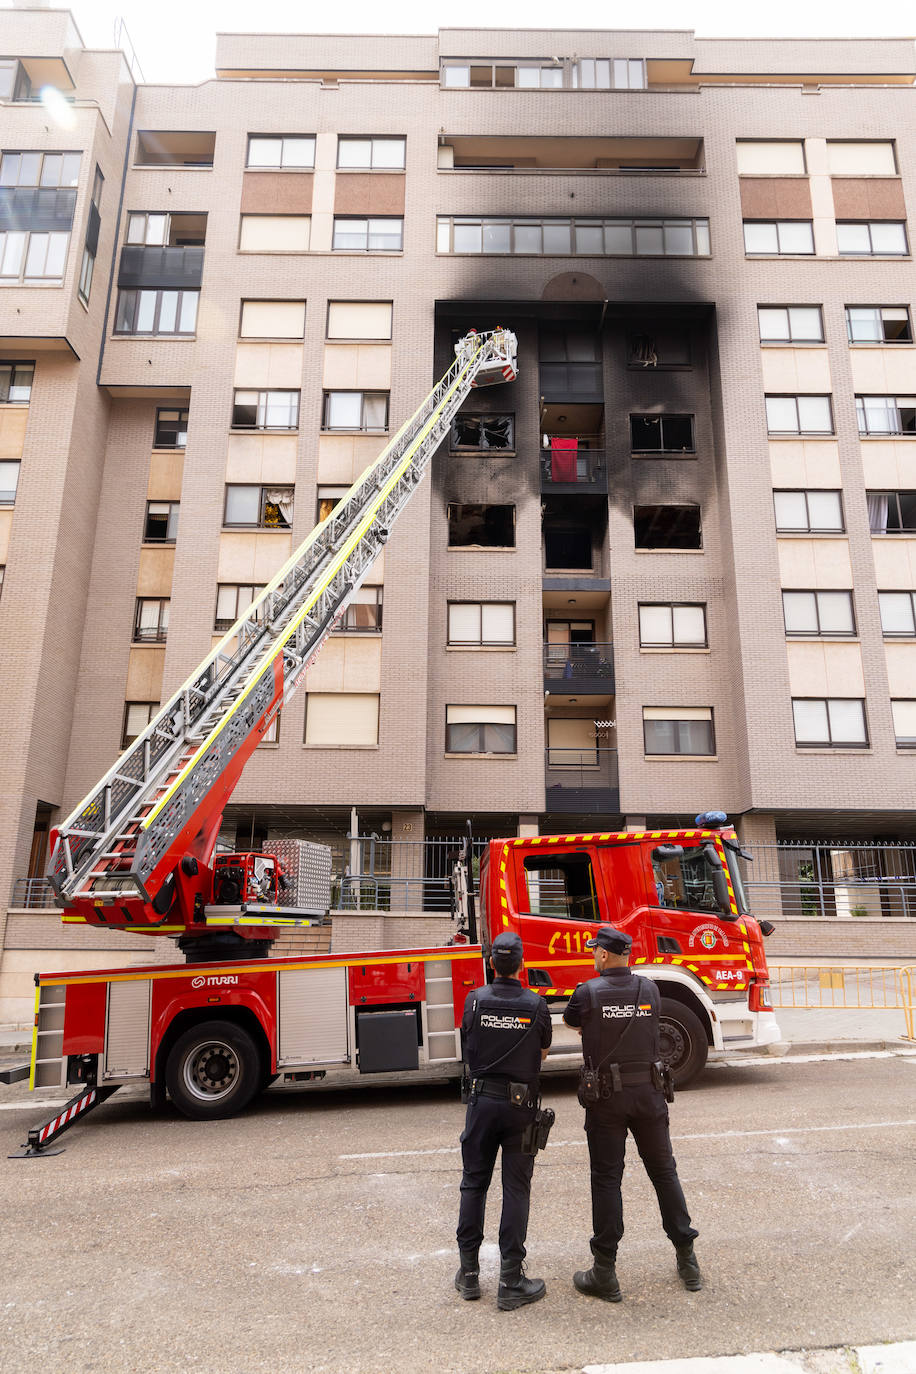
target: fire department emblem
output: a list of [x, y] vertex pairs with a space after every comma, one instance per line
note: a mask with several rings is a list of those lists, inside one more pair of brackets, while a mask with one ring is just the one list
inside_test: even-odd
[[727, 949], [729, 944], [727, 937], [721, 929], [711, 924], [707, 924], [700, 927], [691, 934], [689, 941], [691, 947], [698, 943], [704, 951], [711, 952], [715, 950], [720, 941], [723, 948]]

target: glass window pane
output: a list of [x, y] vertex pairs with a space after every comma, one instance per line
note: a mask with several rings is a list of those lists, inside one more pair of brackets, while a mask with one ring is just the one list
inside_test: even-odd
[[631, 256], [633, 252], [633, 231], [630, 223], [623, 221], [611, 221], [605, 223], [605, 254], [616, 256]]
[[282, 166], [287, 167], [295, 167], [308, 168], [314, 166], [314, 156], [315, 140], [311, 138], [284, 138], [282, 148]]
[[897, 746], [910, 747], [916, 746], [916, 701], [910, 700], [899, 700], [891, 702]]
[[675, 644], [681, 646], [695, 645], [706, 646], [706, 631], [704, 607], [698, 606], [673, 606], [673, 620], [674, 640]]
[[462, 66], [448, 66], [443, 69], [444, 85], [447, 87], [468, 87], [470, 83], [470, 69], [468, 65]]
[[372, 167], [378, 169], [402, 169], [405, 165], [405, 140], [401, 138], [377, 138], [372, 141]]
[[115, 332], [131, 332], [133, 327], [133, 318], [136, 299], [136, 291], [121, 291], [118, 297], [115, 326]]
[[174, 333], [176, 325], [178, 300], [178, 293], [174, 291], [162, 291], [161, 296], [158, 329], [158, 333]]
[[677, 752], [677, 744], [676, 721], [653, 719], [644, 721], [644, 730], [645, 750], [647, 754], [673, 754]]
[[62, 277], [64, 273], [69, 242], [69, 233], [61, 232], [54, 232], [49, 235], [48, 251], [45, 267], [45, 276], [50, 277]]
[[789, 397], [767, 396], [766, 401], [766, 409], [768, 432], [773, 433], [798, 433], [798, 424], [796, 398]]
[[227, 488], [225, 524], [245, 524], [256, 525], [259, 519], [260, 509], [260, 488], [256, 486], [242, 486], [232, 485]]
[[383, 431], [387, 424], [387, 395], [383, 393], [369, 393], [364, 396], [363, 413], [363, 425], [366, 430], [372, 430]]
[[863, 703], [859, 700], [830, 699], [827, 703], [832, 743], [866, 743], [866, 735]]
[[832, 433], [832, 423], [830, 402], [828, 396], [800, 396], [797, 398], [799, 419], [799, 428], [801, 433]]
[[799, 592], [783, 591], [783, 603], [786, 632], [790, 634], [817, 634], [818, 630], [817, 610], [815, 592]]
[[642, 89], [645, 87], [644, 64], [641, 59], [631, 59], [628, 64], [629, 70], [629, 85], [630, 89]]
[[709, 256], [711, 252], [709, 225], [708, 220], [695, 220], [696, 250], [697, 256]]
[[168, 216], [161, 214], [151, 214], [147, 218], [145, 242], [149, 246], [165, 244], [167, 240], [168, 226]]
[[370, 140], [340, 138], [338, 144], [338, 167], [345, 168], [369, 168], [372, 164], [372, 145]]
[[861, 400], [865, 423], [865, 432], [872, 434], [892, 434], [896, 431], [898, 422], [896, 405], [893, 397], [873, 396], [866, 396], [856, 400]]
[[362, 250], [366, 248], [368, 235], [368, 221], [355, 219], [336, 219], [334, 222], [333, 249], [354, 250]]
[[595, 89], [596, 80], [595, 59], [581, 59], [578, 64], [576, 69], [576, 74], [577, 84], [583, 89]]
[[791, 338], [796, 341], [823, 341], [823, 333], [821, 313], [818, 307], [792, 307], [789, 313], [791, 328]]
[[836, 227], [838, 250], [840, 254], [868, 254], [871, 250], [871, 244], [867, 225], [850, 223], [837, 223]]
[[15, 186], [18, 182], [20, 159], [18, 154], [12, 154], [6, 153], [0, 160], [0, 186]]
[[298, 394], [293, 392], [267, 392], [263, 409], [265, 426], [269, 428], [295, 428], [298, 420]]
[[599, 223], [587, 224], [579, 222], [575, 227], [575, 250], [577, 254], [595, 256], [603, 255], [604, 247], [604, 239], [603, 226]]
[[18, 182], [19, 186], [37, 186], [41, 161], [41, 154], [29, 152], [20, 155], [19, 175]]
[[910, 592], [879, 592], [879, 601], [882, 629], [886, 635], [916, 635], [916, 620], [914, 616], [913, 598]]
[[179, 325], [179, 330], [183, 333], [194, 333], [196, 322], [199, 292], [182, 292]]
[[234, 396], [233, 415], [232, 424], [237, 427], [253, 427], [257, 426], [258, 406], [258, 393], [254, 391], [236, 391]]
[[141, 214], [131, 214], [128, 218], [128, 224], [126, 242], [130, 244], [142, 244], [145, 242], [146, 230], [146, 216]]
[[481, 607], [477, 602], [467, 604], [453, 604], [449, 606], [449, 619], [448, 638], [450, 643], [479, 643], [481, 639]]
[[785, 342], [790, 340], [789, 325], [789, 311], [784, 308], [766, 308], [760, 307], [758, 311], [759, 333], [762, 341], [776, 341]]
[[138, 294], [138, 306], [135, 330], [139, 333], [148, 333], [152, 332], [154, 324], [157, 292], [150, 290], [140, 290]]
[[847, 307], [847, 318], [849, 337], [851, 341], [872, 341], [876, 342], [884, 340], [880, 309], [874, 307]]
[[332, 392], [328, 394], [327, 417], [327, 429], [360, 429], [362, 394], [357, 392]]
[[514, 644], [514, 608], [512, 604], [485, 604], [481, 607], [482, 619], [482, 639], [485, 644]]
[[669, 221], [664, 226], [664, 249], [666, 255], [681, 256], [693, 256], [694, 250], [692, 227], [690, 222]]
[[823, 700], [815, 700], [793, 699], [793, 711], [796, 742], [801, 743], [812, 743], [829, 744], [829, 737], [827, 714], [827, 703]]
[[58, 187], [61, 183], [61, 175], [63, 159], [61, 154], [45, 154], [42, 167], [40, 185], [44, 187]]
[[778, 491], [773, 494], [776, 517], [776, 525], [778, 530], [808, 530], [808, 514], [804, 492]]
[[618, 89], [627, 89], [629, 77], [628, 61], [625, 59], [613, 59], [613, 75], [614, 87]]
[[368, 226], [368, 246], [370, 250], [398, 251], [402, 246], [402, 220], [393, 219], [370, 219]]
[[482, 232], [483, 252], [491, 254], [497, 254], [510, 253], [510, 221], [487, 221], [483, 223]]
[[853, 615], [852, 598], [849, 592], [819, 592], [817, 598], [821, 634], [852, 634], [855, 630]]
[[474, 223], [463, 223], [456, 221], [453, 227], [453, 251], [457, 253], [480, 253], [482, 249], [482, 226], [480, 222]]
[[514, 253], [519, 254], [542, 254], [542, 238], [541, 227], [540, 223], [532, 224], [515, 223], [514, 228]]
[[34, 233], [30, 235], [25, 267], [25, 278], [36, 278], [44, 275], [48, 246], [49, 234]]
[[811, 223], [807, 221], [786, 221], [778, 223], [779, 252], [783, 254], [805, 254], [813, 252], [813, 236]]
[[437, 234], [436, 251], [439, 253], [448, 253], [450, 250], [450, 234], [451, 226], [449, 220], [445, 218], [439, 218], [437, 221]]
[[639, 610], [640, 634], [640, 644], [647, 646], [667, 646], [673, 644], [672, 607], [664, 605], [640, 605]]
[[569, 221], [549, 222], [543, 223], [543, 253], [548, 254], [571, 254], [571, 225]]
[[249, 138], [248, 167], [277, 167], [281, 166], [282, 148], [282, 140], [278, 138]]
[[540, 76], [539, 69], [534, 67], [519, 67], [517, 70], [517, 78], [516, 83], [519, 88], [537, 88], [540, 84]]
[[216, 620], [234, 622], [237, 617], [237, 588], [233, 585], [220, 585], [218, 589], [216, 612]]
[[808, 501], [808, 512], [811, 529], [821, 531], [841, 531], [843, 527], [840, 493], [836, 491], [824, 491], [812, 490], [807, 493]]
[[876, 254], [888, 254], [901, 255], [906, 253], [907, 248], [904, 224], [875, 222], [870, 225], [871, 234], [872, 252]]
[[635, 228], [636, 246], [636, 256], [652, 256], [663, 255], [665, 250], [663, 230], [661, 224], [653, 225], [637, 224]]
[[776, 227], [775, 223], [751, 222], [747, 220], [744, 224], [744, 231], [745, 249], [747, 253], [765, 253], [774, 254], [778, 252], [778, 240]]

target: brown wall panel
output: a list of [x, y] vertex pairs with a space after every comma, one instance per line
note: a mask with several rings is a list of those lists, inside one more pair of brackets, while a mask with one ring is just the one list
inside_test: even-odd
[[745, 218], [758, 219], [803, 219], [812, 217], [810, 189], [806, 178], [779, 178], [755, 177], [740, 179], [742, 213]]
[[835, 178], [831, 181], [836, 219], [877, 219], [900, 220], [906, 218], [906, 212], [902, 184], [900, 178]]
[[356, 173], [337, 174], [335, 192], [335, 214], [399, 215], [404, 213], [405, 199], [405, 175], [400, 174]]
[[312, 194], [313, 176], [311, 172], [274, 172], [257, 171], [244, 173], [241, 206], [241, 213], [265, 213], [293, 214], [310, 213], [312, 206]]

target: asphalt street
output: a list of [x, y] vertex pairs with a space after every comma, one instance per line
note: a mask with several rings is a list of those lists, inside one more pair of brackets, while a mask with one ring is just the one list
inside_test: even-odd
[[492, 1190], [481, 1302], [463, 1303], [453, 1289], [461, 1108], [452, 1085], [319, 1093], [276, 1087], [237, 1120], [201, 1125], [168, 1113], [154, 1117], [137, 1091], [125, 1089], [63, 1137], [64, 1154], [32, 1161], [5, 1158], [47, 1112], [21, 1085], [0, 1089], [0, 1134], [4, 1227], [0, 1302], [3, 1374], [49, 1365], [74, 1371], [201, 1371], [205, 1374], [305, 1371], [370, 1374], [435, 1370], [462, 1374], [579, 1369], [588, 1364], [903, 1341], [916, 1337], [916, 1191], [916, 1055], [904, 1051], [840, 1058], [801, 1056], [713, 1068], [672, 1106], [672, 1134], [707, 1286], [694, 1295], [680, 1287], [650, 1188], [632, 1146], [624, 1185], [627, 1230], [617, 1267], [625, 1299], [616, 1307], [582, 1297], [571, 1288], [571, 1272], [588, 1262], [589, 1194], [582, 1117], [570, 1079], [549, 1079], [546, 1096], [559, 1117], [549, 1147], [535, 1165], [528, 1269], [548, 1281], [545, 1301], [511, 1314], [496, 1311], [498, 1181]]

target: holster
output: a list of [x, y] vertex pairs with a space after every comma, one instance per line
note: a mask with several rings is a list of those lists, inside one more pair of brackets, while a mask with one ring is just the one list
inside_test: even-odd
[[543, 1109], [538, 1107], [531, 1121], [525, 1128], [522, 1134], [521, 1147], [522, 1153], [529, 1155], [536, 1155], [538, 1151], [545, 1148], [548, 1141], [549, 1133], [555, 1121], [555, 1112], [550, 1108]]
[[674, 1102], [674, 1080], [672, 1072], [666, 1061], [655, 1061], [651, 1066], [652, 1082], [656, 1089], [663, 1092], [666, 1102], [670, 1103]]

